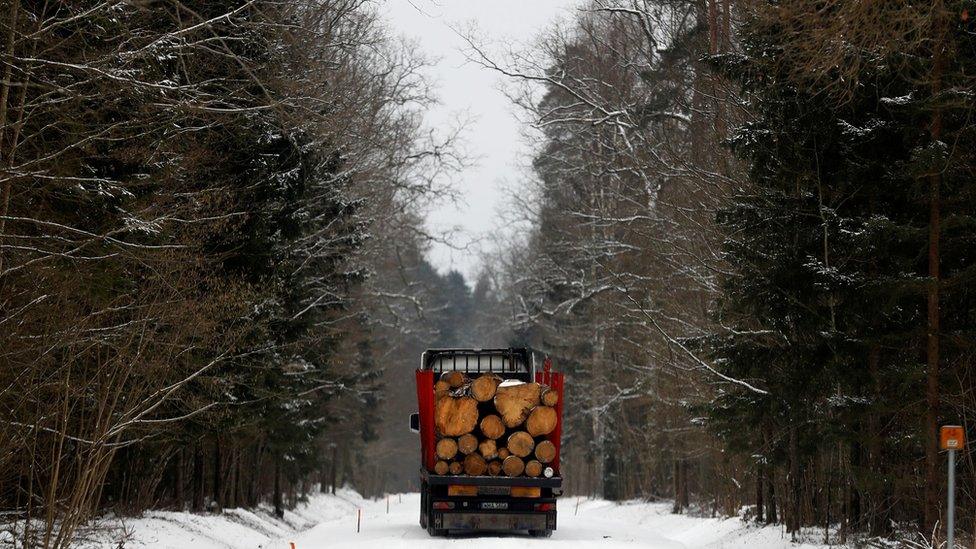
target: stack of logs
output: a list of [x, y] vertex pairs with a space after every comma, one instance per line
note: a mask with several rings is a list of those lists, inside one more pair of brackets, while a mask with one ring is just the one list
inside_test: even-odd
[[448, 474], [526, 476], [539, 477], [556, 455], [555, 445], [545, 437], [555, 429], [558, 417], [554, 407], [558, 401], [558, 393], [547, 386], [510, 380], [505, 381], [490, 372], [471, 381], [463, 372], [450, 371], [444, 373], [435, 386], [435, 426], [437, 435], [435, 473], [441, 475]]

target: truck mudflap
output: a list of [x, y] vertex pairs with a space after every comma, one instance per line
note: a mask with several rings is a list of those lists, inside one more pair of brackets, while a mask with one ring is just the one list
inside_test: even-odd
[[474, 512], [435, 512], [433, 517], [434, 527], [440, 530], [465, 531], [497, 531], [528, 530], [533, 531], [556, 530], [556, 512], [546, 513], [535, 513], [527, 514]]

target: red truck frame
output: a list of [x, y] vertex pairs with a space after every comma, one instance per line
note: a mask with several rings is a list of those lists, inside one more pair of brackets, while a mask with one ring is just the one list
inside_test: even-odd
[[[419, 413], [411, 415], [411, 429], [421, 435], [421, 497], [420, 524], [431, 536], [445, 535], [452, 531], [495, 531], [526, 530], [532, 536], [549, 537], [556, 528], [556, 497], [562, 494], [562, 479], [559, 465], [563, 410], [563, 374], [551, 371], [551, 362], [546, 358], [542, 372], [536, 370], [535, 352], [525, 348], [501, 349], [429, 349], [423, 353], [420, 368], [415, 371]], [[490, 372], [502, 378], [545, 384], [558, 392], [556, 429], [546, 437], [556, 447], [556, 457], [549, 465], [552, 469], [552, 477], [528, 477], [435, 475], [434, 384], [439, 375], [448, 370], [460, 370], [472, 376]]]

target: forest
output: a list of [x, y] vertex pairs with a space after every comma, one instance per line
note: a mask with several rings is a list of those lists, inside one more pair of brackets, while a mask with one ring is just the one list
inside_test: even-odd
[[[426, 347], [531, 346], [567, 374], [562, 460], [567, 494], [672, 501], [674, 513], [735, 516], [784, 527], [793, 536], [818, 528], [824, 543], [912, 542], [935, 547], [944, 534], [946, 456], [938, 451], [938, 426], [968, 423], [976, 408], [976, 195], [976, 29], [974, 0], [582, 0], [570, 18], [546, 30], [531, 49], [499, 49], [468, 36], [468, 59], [507, 78], [512, 107], [526, 123], [530, 165], [508, 210], [508, 231], [484, 255], [473, 280], [430, 263], [428, 247], [445, 239], [424, 224], [430, 205], [457, 197], [451, 176], [472, 160], [462, 151], [463, 128], [428, 128], [424, 117], [437, 95], [423, 69], [433, 61], [390, 31], [374, 0], [88, 0], [77, 2], [0, 0], [0, 532], [23, 547], [69, 547], [103, 514], [135, 515], [154, 508], [207, 512], [269, 504], [279, 516], [315, 489], [349, 485], [367, 497], [416, 488], [419, 454], [405, 417], [416, 405], [412, 372]], [[976, 532], [976, 460], [968, 448], [958, 458], [958, 530]]]

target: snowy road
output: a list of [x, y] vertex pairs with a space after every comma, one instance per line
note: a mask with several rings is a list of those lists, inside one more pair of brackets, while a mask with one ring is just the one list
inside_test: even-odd
[[[577, 498], [562, 498], [559, 503], [558, 529], [550, 539], [538, 539], [523, 535], [471, 535], [432, 539], [418, 524], [419, 494], [390, 495], [388, 513], [386, 499], [364, 500], [352, 491], [344, 491], [337, 496], [317, 495], [294, 511], [287, 512], [283, 522], [271, 517], [267, 509], [256, 512], [232, 509], [216, 514], [197, 515], [171, 512], [152, 512], [142, 518], [125, 520], [126, 539], [124, 548], [197, 549], [289, 549], [292, 542], [296, 549], [380, 549], [405, 548], [503, 549], [545, 547], [572, 549], [598, 547], [604, 548], [705, 549], [729, 548], [770, 549], [814, 549], [822, 546], [789, 543], [778, 528], [757, 528], [738, 519], [711, 519], [672, 515], [668, 505], [635, 502], [619, 504], [598, 500], [580, 500], [577, 511]], [[117, 533], [115, 539], [102, 537], [102, 542], [81, 546], [105, 549], [118, 547]], [[357, 513], [362, 510], [361, 532], [356, 531]]]
[[431, 538], [418, 524], [419, 495], [415, 494], [391, 497], [389, 515], [386, 511], [386, 501], [366, 502], [361, 532], [357, 534], [355, 528], [355, 515], [324, 522], [295, 537], [296, 549], [344, 548], [379, 549], [398, 547], [432, 548], [497, 549], [524, 547], [547, 547], [572, 549], [599, 546], [604, 548], [635, 547], [669, 549], [735, 547], [760, 549], [765, 548], [798, 547], [783, 540], [778, 529], [750, 528], [738, 519], [724, 520], [691, 518], [669, 514], [668, 505], [637, 503], [620, 505], [604, 501], [581, 501], [577, 513], [575, 497], [560, 500], [558, 529], [550, 539], [537, 539], [518, 534], [502, 535], [468, 535], [445, 538]]

